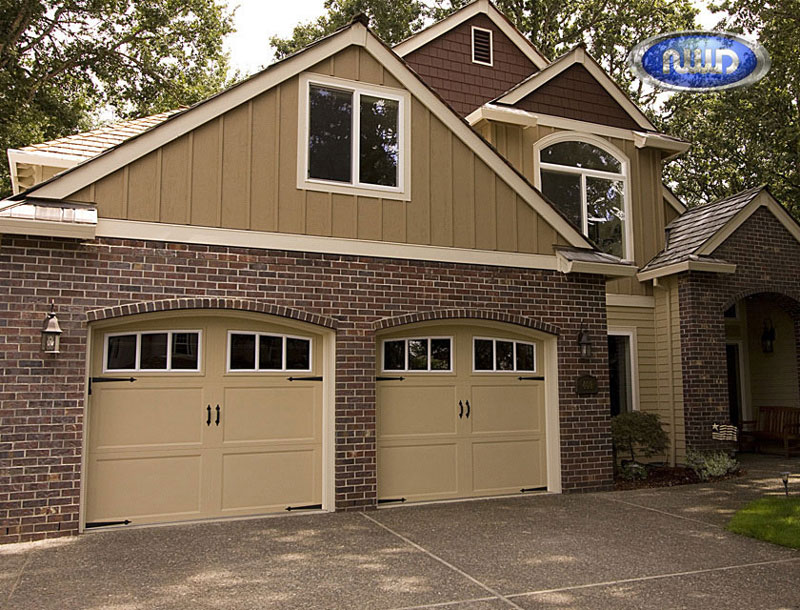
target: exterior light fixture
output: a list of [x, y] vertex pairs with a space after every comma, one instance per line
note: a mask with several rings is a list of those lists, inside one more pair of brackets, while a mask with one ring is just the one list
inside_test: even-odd
[[578, 344], [580, 348], [580, 354], [581, 358], [585, 360], [591, 358], [592, 352], [592, 344], [590, 336], [587, 330], [582, 329], [579, 334], [578, 340]]
[[42, 352], [54, 354], [59, 353], [61, 329], [55, 313], [55, 307], [53, 302], [51, 302], [51, 310], [46, 317], [42, 329]]
[[790, 472], [786, 471], [782, 472], [781, 473], [781, 479], [783, 483], [785, 491], [787, 498], [789, 494], [788, 489], [788, 481], [789, 483]]
[[771, 353], [774, 351], [775, 333], [775, 329], [770, 318], [764, 319], [764, 326], [761, 338], [761, 344], [763, 353]]

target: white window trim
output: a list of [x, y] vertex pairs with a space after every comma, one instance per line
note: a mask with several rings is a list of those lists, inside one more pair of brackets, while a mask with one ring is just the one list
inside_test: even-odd
[[[385, 338], [381, 340], [381, 371], [387, 373], [398, 373], [402, 372], [411, 373], [420, 373], [425, 374], [430, 373], [437, 374], [454, 372], [454, 340], [452, 336], [412, 336], [406, 337]], [[408, 341], [413, 340], [421, 340], [423, 339], [428, 340], [428, 350], [427, 357], [428, 369], [409, 369], [409, 359]], [[448, 369], [431, 369], [431, 356], [432, 340], [447, 339], [450, 343], [450, 365]], [[401, 340], [404, 344], [404, 356], [405, 360], [403, 369], [385, 369], [385, 343], [390, 342], [400, 342]]]
[[[493, 66], [493, 60], [494, 56], [493, 49], [493, 32], [492, 30], [475, 26], [471, 26], [471, 57], [472, 63], [487, 66]], [[487, 32], [489, 35], [489, 55], [490, 59], [488, 63], [486, 62], [475, 60], [475, 32], [477, 31]]]
[[[606, 140], [594, 135], [573, 131], [565, 131], [552, 134], [541, 139], [534, 144], [533, 158], [534, 166], [534, 186], [541, 192], [541, 168], [550, 169], [567, 173], [575, 173], [609, 179], [620, 180], [623, 185], [623, 210], [624, 214], [623, 227], [623, 261], [633, 262], [635, 258], [632, 215], [630, 160], [623, 151]], [[551, 145], [567, 141], [578, 141], [588, 143], [604, 150], [615, 157], [621, 164], [622, 170], [620, 174], [595, 170], [590, 170], [541, 162], [541, 151]], [[582, 225], [581, 230], [584, 235], [588, 236], [588, 219], [585, 213], [586, 205], [586, 199], [585, 178], [581, 177], [581, 183]]]
[[630, 352], [631, 398], [631, 407], [632, 411], [640, 411], [639, 381], [638, 341], [637, 327], [625, 327], [609, 326], [606, 333], [610, 336], [625, 336], [629, 338]]
[[[226, 373], [261, 374], [295, 372], [312, 372], [314, 364], [313, 339], [312, 337], [277, 333], [261, 332], [249, 330], [228, 330], [226, 343], [225, 368]], [[231, 338], [233, 334], [240, 335], [248, 335], [256, 337], [255, 348], [255, 368], [251, 369], [234, 369], [230, 368], [231, 345]], [[280, 337], [282, 340], [281, 369], [259, 369], [260, 354], [258, 337], [262, 336], [273, 337]], [[303, 369], [286, 369], [287, 339], [300, 339], [309, 342], [309, 368]]]
[[[523, 341], [501, 337], [473, 336], [472, 341], [471, 364], [472, 372], [476, 374], [507, 373], [507, 374], [520, 372], [529, 373], [536, 373], [538, 369], [538, 360], [536, 343], [531, 341]], [[475, 341], [482, 340], [492, 341], [492, 369], [475, 369]], [[496, 359], [496, 341], [509, 342], [513, 343], [513, 361], [514, 369], [502, 370], [496, 368], [497, 364]], [[517, 344], [531, 345], [533, 348], [533, 362], [534, 368], [531, 370], [525, 370], [517, 369]]]
[[[103, 340], [103, 364], [102, 369], [104, 373], [114, 372], [165, 373], [179, 374], [184, 373], [196, 373], [202, 371], [202, 330], [196, 329], [161, 329], [159, 330], [135, 331], [105, 333]], [[141, 336], [151, 334], [167, 334], [167, 369], [144, 369], [140, 367], [141, 343]], [[198, 334], [197, 367], [193, 369], [172, 369], [172, 336], [177, 333], [194, 333]], [[127, 336], [136, 335], [135, 368], [126, 369], [108, 368], [108, 349], [109, 339], [116, 336]]]
[[[410, 95], [407, 91], [338, 78], [308, 73], [300, 74], [299, 80], [297, 189], [375, 197], [385, 199], [410, 200], [411, 191], [410, 180], [410, 155], [411, 139], [410, 135], [411, 113]], [[308, 166], [309, 156], [308, 143], [310, 119], [308, 101], [311, 84], [353, 92], [353, 116], [351, 138], [352, 163], [351, 168], [351, 183], [308, 178]], [[394, 187], [358, 183], [360, 103], [359, 95], [368, 95], [399, 101], [398, 118], [398, 185]]]

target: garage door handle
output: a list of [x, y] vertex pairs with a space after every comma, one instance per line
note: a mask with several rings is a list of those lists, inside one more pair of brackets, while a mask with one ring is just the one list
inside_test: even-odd
[[211, 408], [209, 404], [207, 407], [207, 420], [206, 422], [207, 426], [210, 426], [211, 422]]
[[466, 412], [466, 417], [469, 418], [470, 416], [470, 404], [468, 400], [466, 402], [467, 411]]
[[218, 405], [216, 405], [216, 425], [219, 426], [220, 422], [220, 406]]
[[458, 401], [460, 402], [458, 403], [460, 408], [459, 414], [459, 418], [461, 418], [463, 417], [464, 409], [462, 401]]

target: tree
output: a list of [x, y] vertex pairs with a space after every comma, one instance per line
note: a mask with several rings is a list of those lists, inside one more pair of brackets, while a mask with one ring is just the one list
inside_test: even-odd
[[[226, 84], [228, 61], [222, 47], [223, 37], [232, 31], [232, 14], [216, 0], [0, 0], [0, 116], [0, 149], [14, 148], [88, 129], [101, 110], [110, 110], [120, 117], [145, 115], [196, 102], [218, 91]], [[0, 162], [0, 197], [10, 194], [8, 167]]]
[[760, 184], [767, 184], [776, 198], [800, 220], [800, 0], [785, 0], [765, 3], [761, 0], [728, 0], [718, 7], [729, 14], [721, 23], [720, 29], [749, 34], [764, 45], [771, 57], [771, 68], [766, 77], [753, 86], [708, 94], [675, 94], [665, 103], [659, 127], [669, 133], [693, 142], [693, 148], [666, 167], [666, 176], [677, 194], [693, 205], [717, 199]]

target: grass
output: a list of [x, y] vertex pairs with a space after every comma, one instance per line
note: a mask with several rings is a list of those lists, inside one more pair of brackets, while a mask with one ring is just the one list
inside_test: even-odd
[[736, 513], [731, 520], [727, 527], [729, 531], [791, 548], [800, 549], [800, 497], [774, 496], [776, 497], [765, 497], [750, 503]]

